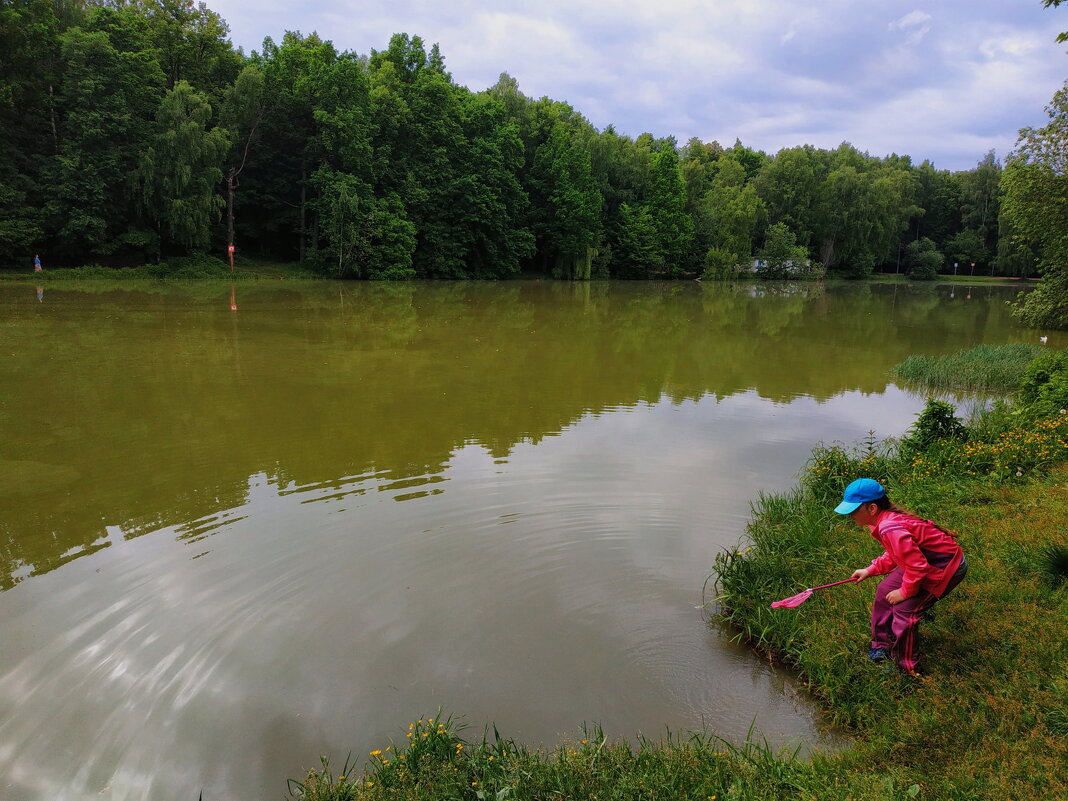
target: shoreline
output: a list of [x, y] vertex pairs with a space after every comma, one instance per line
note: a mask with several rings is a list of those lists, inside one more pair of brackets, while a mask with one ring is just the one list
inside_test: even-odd
[[[349, 799], [493, 799], [592, 798], [777, 800], [788, 798], [878, 801], [888, 798], [1068, 799], [1068, 678], [1063, 669], [1068, 643], [1068, 586], [1049, 586], [1040, 579], [1036, 560], [1020, 558], [1058, 540], [1059, 522], [1068, 517], [1068, 415], [1039, 422], [1049, 436], [1037, 442], [1025, 425], [985, 456], [995, 460], [985, 474], [967, 476], [961, 464], [933, 477], [923, 457], [894, 461], [888, 450], [816, 446], [807, 472], [790, 493], [762, 496], [755, 505], [746, 548], [721, 552], [710, 580], [718, 607], [714, 619], [727, 622], [756, 652], [790, 667], [831, 721], [855, 738], [841, 753], [774, 751], [753, 732], [742, 745], [729, 743], [709, 733], [670, 735], [661, 741], [609, 742], [598, 729], [549, 751], [530, 751], [494, 731], [474, 740], [463, 739], [454, 723], [412, 723], [405, 738], [335, 771], [327, 763], [289, 787], [294, 797], [318, 801]], [[927, 673], [921, 680], [887, 673], [867, 660], [867, 615], [875, 581], [820, 594], [798, 609], [770, 610], [770, 602], [802, 587], [831, 581], [873, 557], [873, 542], [830, 511], [843, 476], [888, 472], [894, 499], [958, 532], [973, 567], [967, 581], [935, 609], [935, 620], [922, 624]], [[1019, 476], [996, 469], [1013, 442], [1038, 454], [1052, 450]]]

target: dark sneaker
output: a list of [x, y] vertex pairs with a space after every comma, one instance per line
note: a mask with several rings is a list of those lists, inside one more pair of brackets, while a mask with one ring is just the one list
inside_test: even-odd
[[878, 663], [886, 660], [889, 656], [889, 652], [887, 648], [869, 648], [868, 657], [871, 661]]

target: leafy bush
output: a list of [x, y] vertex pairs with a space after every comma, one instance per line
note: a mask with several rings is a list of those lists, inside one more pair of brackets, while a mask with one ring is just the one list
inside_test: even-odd
[[729, 280], [740, 275], [738, 255], [725, 248], [712, 247], [706, 252], [702, 280]]
[[836, 272], [844, 278], [851, 280], [862, 280], [868, 278], [873, 273], [875, 265], [875, 258], [871, 253], [866, 252], [855, 255], [847, 263], [840, 265], [836, 268]]
[[807, 248], [796, 244], [795, 234], [783, 223], [776, 223], [767, 229], [764, 248], [758, 253], [758, 261], [756, 272], [759, 277], [769, 279], [783, 279], [796, 276], [807, 269]]
[[964, 441], [968, 439], [968, 432], [961, 419], [955, 416], [956, 407], [947, 402], [928, 398], [925, 408], [917, 417], [917, 421], [901, 441], [902, 450], [907, 453], [927, 450], [931, 444], [937, 441], [951, 440]]
[[230, 267], [222, 260], [204, 253], [197, 253], [188, 256], [180, 257], [172, 257], [157, 265], [151, 265], [148, 269], [151, 276], [158, 278], [177, 278], [181, 279], [196, 278], [230, 278]]
[[1027, 369], [1020, 383], [1020, 396], [1021, 402], [1042, 413], [1052, 413], [1068, 407], [1068, 352], [1059, 351], [1048, 353], [1033, 360]]
[[912, 280], [932, 280], [936, 278], [944, 260], [943, 255], [938, 251], [934, 242], [928, 238], [924, 237], [909, 244], [906, 250], [910, 269], [907, 277]]

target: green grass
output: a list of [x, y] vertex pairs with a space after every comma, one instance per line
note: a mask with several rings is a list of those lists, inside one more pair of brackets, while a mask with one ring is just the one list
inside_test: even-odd
[[232, 273], [228, 263], [219, 258], [203, 255], [171, 258], [159, 264], [146, 264], [130, 267], [111, 267], [92, 264], [82, 266], [47, 269], [40, 273], [25, 270], [0, 272], [0, 280], [21, 281], [44, 283], [71, 281], [139, 282], [149, 280], [235, 280], [242, 281], [262, 279], [316, 279], [324, 277], [307, 265], [299, 263], [287, 263], [247, 256], [237, 256]]
[[1036, 283], [1041, 279], [1006, 276], [974, 275], [962, 274], [939, 274], [936, 279], [921, 282], [911, 281], [905, 274], [883, 273], [874, 273], [865, 282], [890, 284], [897, 283], [912, 285], [922, 285], [949, 284], [966, 285], [994, 284], [1017, 285], [1024, 283]]
[[1016, 390], [1028, 366], [1033, 359], [1049, 350], [1043, 346], [1026, 344], [1006, 344], [1002, 345], [983, 345], [940, 356], [916, 355], [910, 356], [891, 369], [891, 375], [908, 385], [936, 392], [985, 392], [1008, 393]]
[[795, 751], [775, 754], [765, 745], [748, 742], [738, 747], [711, 735], [694, 734], [684, 739], [669, 738], [658, 742], [641, 740], [635, 745], [609, 741], [600, 728], [587, 729], [578, 741], [562, 744], [551, 752], [531, 751], [494, 731], [472, 741], [460, 737], [461, 726], [451, 719], [436, 723], [433, 717], [409, 724], [403, 745], [388, 744], [371, 752], [363, 765], [350, 757], [340, 770], [333, 770], [326, 760], [301, 781], [290, 781], [290, 795], [306, 801], [349, 801], [360, 799], [468, 799], [472, 801], [540, 801], [544, 799], [590, 799], [648, 801], [663, 799], [750, 799], [766, 801], [797, 797], [813, 787], [825, 787], [834, 763], [820, 756], [810, 762], [798, 759]]

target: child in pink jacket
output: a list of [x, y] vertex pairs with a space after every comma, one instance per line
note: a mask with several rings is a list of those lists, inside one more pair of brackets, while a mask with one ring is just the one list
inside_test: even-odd
[[919, 674], [918, 625], [924, 613], [959, 584], [967, 572], [967, 564], [960, 546], [953, 536], [929, 521], [918, 518], [891, 503], [883, 487], [872, 479], [862, 478], [851, 483], [845, 490], [842, 502], [834, 509], [837, 513], [850, 516], [856, 524], [868, 528], [885, 551], [867, 567], [856, 570], [852, 575], [855, 580], [861, 581], [872, 575], [886, 575], [877, 588], [871, 619], [871, 647], [868, 657], [877, 662], [893, 657], [900, 671], [914, 676]]

